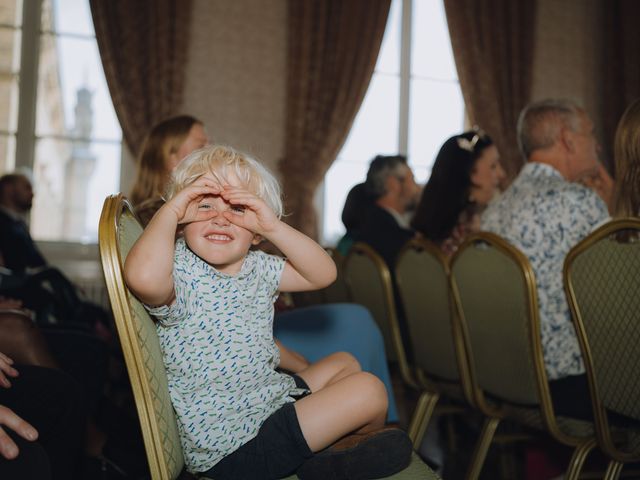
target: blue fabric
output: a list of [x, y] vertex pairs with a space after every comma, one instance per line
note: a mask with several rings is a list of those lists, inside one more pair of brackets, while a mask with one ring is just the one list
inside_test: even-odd
[[378, 327], [367, 309], [360, 305], [343, 303], [306, 307], [276, 314], [274, 321], [274, 336], [287, 347], [299, 353], [312, 362], [338, 351], [350, 352], [359, 362], [363, 370], [374, 374], [384, 383], [388, 393], [389, 405], [387, 420], [391, 422], [398, 422], [398, 415], [385, 353], [383, 339]]

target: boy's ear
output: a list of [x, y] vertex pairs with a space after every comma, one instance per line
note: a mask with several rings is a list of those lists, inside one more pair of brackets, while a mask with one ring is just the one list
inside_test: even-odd
[[262, 236], [258, 234], [254, 234], [252, 241], [252, 245], [257, 245], [261, 243], [264, 240]]

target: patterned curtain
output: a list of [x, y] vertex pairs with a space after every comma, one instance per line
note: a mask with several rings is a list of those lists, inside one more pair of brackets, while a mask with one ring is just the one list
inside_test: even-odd
[[604, 76], [603, 109], [603, 125], [605, 157], [610, 160], [610, 167], [614, 169], [613, 156], [613, 141], [617, 125], [625, 109], [632, 101], [640, 96], [640, 28], [638, 28], [638, 19], [640, 19], [640, 3], [636, 0], [612, 0], [605, 3], [603, 10], [603, 29], [604, 43], [602, 71]]
[[185, 68], [191, 15], [193, 4], [192, 0], [144, 0], [132, 2], [128, 0], [90, 0], [93, 21], [101, 58], [115, 110], [123, 131], [124, 139], [135, 156], [148, 130], [157, 122], [169, 116], [177, 114], [182, 105]]
[[288, 223], [314, 238], [318, 234], [317, 217], [313, 204], [314, 193], [344, 142], [363, 99], [375, 67], [390, 7], [390, 0], [320, 0], [310, 1], [288, 0], [288, 57], [285, 153], [279, 164], [282, 177]]
[[531, 94], [536, 17], [536, 1], [490, 0], [444, 0], [454, 56], [462, 90], [470, 120], [481, 127], [492, 137], [498, 148], [509, 181], [517, 175], [524, 161], [518, 151], [516, 136], [516, 125], [519, 112], [530, 100]]

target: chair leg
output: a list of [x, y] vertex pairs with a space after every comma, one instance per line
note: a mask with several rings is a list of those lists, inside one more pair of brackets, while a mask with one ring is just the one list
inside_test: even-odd
[[581, 444], [576, 447], [570, 460], [569, 467], [564, 477], [565, 480], [578, 480], [580, 475], [581, 470], [588, 455], [595, 446], [597, 444], [594, 438]]
[[412, 417], [408, 430], [408, 435], [412, 441], [415, 450], [419, 447], [435, 407], [439, 398], [438, 394], [427, 392], [422, 392]]
[[611, 460], [608, 465], [607, 469], [605, 473], [604, 480], [617, 480], [622, 470], [624, 463], [612, 460]]
[[500, 422], [500, 418], [486, 418], [483, 425], [481, 435], [476, 444], [472, 458], [472, 460], [466, 475], [466, 480], [477, 480], [481, 471], [488, 451], [493, 439], [496, 430]]

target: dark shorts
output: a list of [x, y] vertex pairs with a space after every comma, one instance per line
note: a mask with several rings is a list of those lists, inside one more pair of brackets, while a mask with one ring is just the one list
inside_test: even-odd
[[[278, 479], [292, 474], [307, 459], [313, 456], [302, 433], [295, 410], [294, 403], [287, 403], [271, 415], [262, 425], [255, 437], [232, 453], [225, 457], [212, 468], [199, 475], [219, 480], [227, 480]], [[296, 375], [292, 375], [299, 388], [308, 388], [305, 382]], [[306, 394], [296, 397], [303, 398]]]

